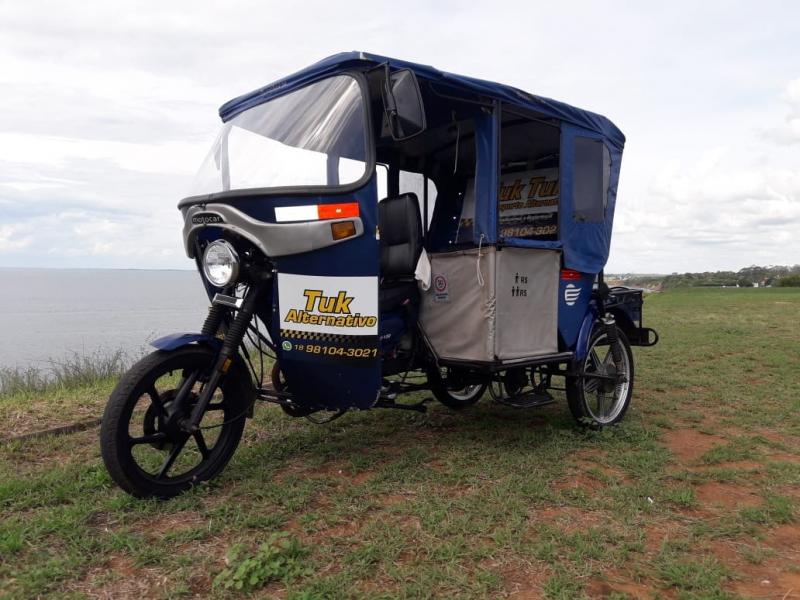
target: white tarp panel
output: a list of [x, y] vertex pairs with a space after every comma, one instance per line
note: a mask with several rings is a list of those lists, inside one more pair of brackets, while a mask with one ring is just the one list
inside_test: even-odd
[[560, 255], [557, 251], [506, 247], [499, 251], [494, 247], [480, 249], [480, 259], [477, 249], [431, 255], [432, 286], [422, 296], [420, 319], [423, 329], [440, 357], [446, 359], [490, 362], [532, 357], [557, 352], [557, 302]]

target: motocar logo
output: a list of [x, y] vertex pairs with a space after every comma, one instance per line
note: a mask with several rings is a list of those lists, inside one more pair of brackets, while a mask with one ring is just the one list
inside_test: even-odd
[[224, 223], [224, 219], [220, 215], [211, 213], [200, 213], [192, 216], [191, 220], [192, 224], [201, 225], [217, 224]]
[[579, 297], [581, 292], [581, 288], [571, 283], [565, 287], [564, 294], [564, 300], [568, 306], [573, 306], [577, 301]]

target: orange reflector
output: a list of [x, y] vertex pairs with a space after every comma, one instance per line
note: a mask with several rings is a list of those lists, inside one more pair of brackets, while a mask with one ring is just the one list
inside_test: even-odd
[[352, 203], [326, 204], [317, 205], [318, 217], [320, 220], [351, 217], [359, 217], [359, 206], [357, 202]]
[[232, 364], [232, 360], [229, 358], [224, 361], [224, 362], [222, 366], [222, 371], [223, 373], [227, 373], [229, 369]]
[[339, 222], [333, 223], [331, 225], [332, 236], [334, 240], [339, 240], [354, 236], [356, 233], [355, 223], [352, 221], [343, 221]]

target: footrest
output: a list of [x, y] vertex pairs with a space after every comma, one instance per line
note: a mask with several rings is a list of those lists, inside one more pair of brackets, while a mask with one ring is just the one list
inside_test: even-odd
[[499, 403], [516, 408], [535, 408], [551, 404], [555, 402], [554, 398], [548, 392], [537, 392], [532, 390], [513, 397], [506, 397], [496, 398]]

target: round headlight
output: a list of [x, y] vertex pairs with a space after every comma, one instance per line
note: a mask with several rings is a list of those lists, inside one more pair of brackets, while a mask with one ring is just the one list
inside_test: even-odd
[[217, 287], [225, 287], [235, 282], [239, 273], [239, 261], [238, 256], [235, 250], [228, 242], [221, 240], [216, 240], [209, 244], [205, 250], [203, 257], [203, 269], [205, 276], [210, 283]]

